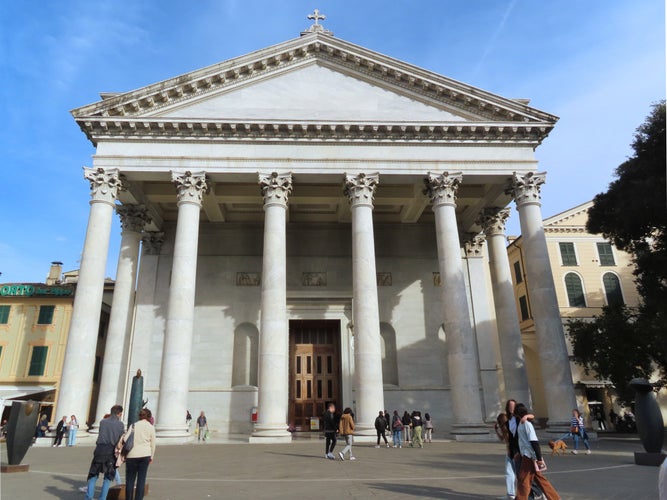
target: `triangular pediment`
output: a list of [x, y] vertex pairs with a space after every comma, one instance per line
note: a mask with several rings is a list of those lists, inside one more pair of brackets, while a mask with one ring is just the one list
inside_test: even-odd
[[264, 137], [291, 135], [294, 129], [302, 136], [317, 137], [324, 131], [330, 138], [364, 134], [366, 139], [389, 136], [412, 140], [518, 141], [537, 145], [549, 132], [558, 118], [526, 105], [527, 101], [504, 98], [321, 33], [312, 34], [124, 94], [105, 94], [103, 100], [71, 111], [80, 126], [94, 143], [98, 137], [133, 134], [164, 136], [176, 131], [181, 138], [189, 133], [223, 137], [237, 137], [239, 133], [260, 134]]
[[470, 115], [464, 117], [462, 111], [448, 110], [441, 103], [425, 102], [389, 86], [362, 80], [356, 74], [344, 73], [329, 65], [318, 64], [314, 59], [310, 64], [276, 74], [174, 106], [152, 115], [162, 118], [207, 119], [316, 121], [320, 122], [343, 121], [386, 122], [454, 122], [470, 120]]
[[593, 202], [589, 201], [548, 218], [543, 221], [543, 226], [546, 228], [584, 228], [588, 219], [588, 210], [593, 206]]

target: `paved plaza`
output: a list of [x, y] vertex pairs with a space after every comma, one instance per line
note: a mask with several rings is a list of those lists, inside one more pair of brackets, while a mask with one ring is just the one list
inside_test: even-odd
[[[502, 498], [504, 493], [503, 460], [504, 446], [496, 443], [468, 443], [440, 441], [429, 444], [423, 449], [376, 449], [372, 444], [360, 443], [353, 448], [357, 461], [331, 461], [323, 458], [323, 440], [305, 439], [286, 445], [252, 445], [241, 443], [209, 443], [158, 447], [155, 460], [149, 469], [150, 498], [164, 500], [217, 499], [289, 499], [380, 498], [384, 500], [405, 498], [490, 499]], [[617, 436], [603, 437], [592, 443], [594, 453], [551, 457], [547, 446], [543, 445], [549, 470], [547, 475], [564, 499], [657, 499], [658, 468], [633, 465], [633, 451], [642, 451], [637, 435], [631, 437]], [[93, 449], [90, 445], [71, 448], [31, 448], [24, 462], [30, 464], [30, 473], [3, 474], [0, 493], [2, 500], [81, 499], [85, 496], [77, 489], [84, 484]], [[6, 461], [6, 451], [2, 443], [2, 460]]]

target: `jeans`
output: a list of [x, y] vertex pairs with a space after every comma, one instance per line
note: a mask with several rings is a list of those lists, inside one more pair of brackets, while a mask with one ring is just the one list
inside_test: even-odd
[[411, 428], [407, 425], [404, 424], [403, 432], [404, 434], [404, 441], [409, 442], [411, 441]]
[[505, 473], [506, 487], [508, 496], [516, 496], [516, 491], [515, 484], [516, 480], [515, 463], [513, 459], [506, 454], [505, 457]]
[[[86, 500], [93, 500], [96, 486], [97, 476], [89, 478], [87, 485]], [[100, 493], [99, 500], [106, 500], [111, 480], [104, 478], [103, 481], [102, 488]]]
[[326, 437], [325, 444], [326, 448], [325, 450], [325, 454], [332, 453], [335, 447], [337, 442], [336, 433], [334, 432], [325, 432], [325, 439]]
[[432, 433], [433, 429], [431, 428], [425, 428], [424, 431], [424, 441], [427, 442], [431, 442], [432, 438]]
[[344, 435], [345, 439], [346, 445], [340, 453], [344, 456], [345, 454], [349, 452], [349, 456], [351, 457], [353, 456], [352, 451], [353, 436], [351, 435]]
[[[148, 467], [151, 460], [150, 456], [135, 458], [128, 458], [126, 461], [126, 491], [125, 496], [126, 500], [143, 500], [144, 496], [144, 491]], [[135, 483], [136, 478], [136, 496], [134, 491]]]
[[76, 439], [77, 429], [70, 429], [68, 435], [67, 446], [74, 446], [76, 443]]
[[402, 430], [393, 430], [392, 433], [393, 437], [393, 441], [394, 447], [401, 446], [402, 446], [402, 441], [401, 443], [402, 435]]

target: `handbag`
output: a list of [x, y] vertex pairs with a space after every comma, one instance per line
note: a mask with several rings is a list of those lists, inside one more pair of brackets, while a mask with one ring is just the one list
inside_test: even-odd
[[571, 426], [570, 429], [570, 433], [574, 435], [574, 434], [578, 435], [579, 433], [579, 427], [577, 426]]
[[402, 422], [398, 419], [395, 419], [392, 425], [393, 430], [394, 430], [398, 431], [403, 430], [403, 426]]

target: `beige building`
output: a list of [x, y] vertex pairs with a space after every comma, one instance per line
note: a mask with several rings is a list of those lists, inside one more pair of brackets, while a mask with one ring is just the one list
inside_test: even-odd
[[[53, 407], [58, 395], [78, 276], [78, 271], [63, 272], [61, 263], [53, 262], [45, 283], [10, 283], [0, 284], [0, 405], [3, 420], [8, 418], [13, 400], [32, 400], [41, 402], [43, 413], [47, 414], [52, 422], [59, 420], [53, 413]], [[92, 417], [99, 387], [99, 372], [103, 358], [104, 344], [110, 310], [110, 300], [105, 300], [102, 304], [95, 356], [95, 367], [92, 386]], [[107, 280], [105, 287], [105, 297], [111, 297], [114, 282]]]
[[[601, 235], [589, 233], [585, 228], [591, 201], [545, 219], [543, 223], [556, 293], [565, 331], [569, 319], [588, 319], [601, 314], [603, 306], [620, 302], [629, 306], [638, 306], [639, 299], [634, 280], [631, 256], [615, 247]], [[534, 321], [531, 308], [531, 299], [524, 271], [522, 236], [512, 240], [508, 248], [508, 253], [512, 271], [515, 295], [535, 412], [539, 416], [546, 416], [546, 402], [544, 396], [544, 383], [537, 354]], [[570, 363], [578, 406], [587, 414], [601, 405], [607, 417], [612, 406], [613, 394], [609, 383], [597, 380], [593, 374], [586, 374], [580, 365]], [[614, 407], [617, 413], [620, 408]]]

